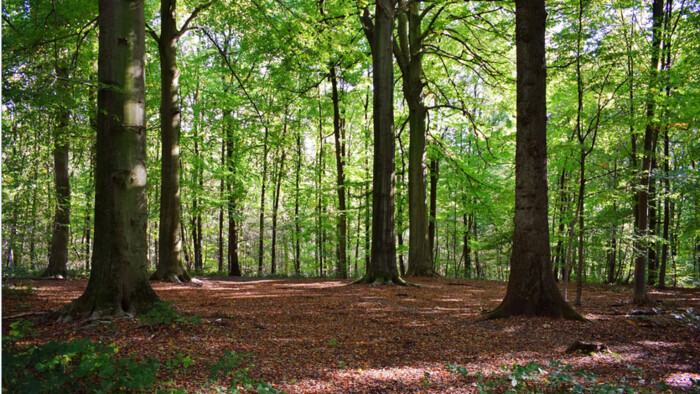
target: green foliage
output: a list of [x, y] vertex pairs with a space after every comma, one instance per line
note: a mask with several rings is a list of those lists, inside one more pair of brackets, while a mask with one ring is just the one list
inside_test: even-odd
[[16, 341], [24, 338], [28, 336], [32, 336], [36, 335], [36, 331], [31, 327], [34, 327], [34, 323], [25, 319], [21, 319], [17, 321], [10, 324], [10, 329], [8, 337], [3, 338], [3, 340]]
[[191, 359], [189, 355], [184, 355], [180, 351], [174, 357], [166, 361], [165, 365], [168, 370], [173, 374], [186, 374], [190, 366], [194, 365], [195, 361]]
[[[510, 367], [502, 365], [502, 373], [492, 373], [487, 376], [479, 372], [472, 375], [477, 379], [476, 387], [478, 392], [485, 393], [499, 392], [512, 393], [557, 392], [570, 391], [576, 393], [632, 393], [638, 390], [629, 386], [626, 379], [619, 382], [606, 383], [600, 381], [597, 375], [584, 369], [575, 371], [571, 365], [559, 361], [551, 360], [548, 367], [543, 366], [535, 362], [530, 362], [524, 365], [514, 364]], [[465, 367], [452, 363], [447, 363], [447, 370], [452, 373], [458, 374], [464, 377], [469, 377], [469, 372]], [[628, 365], [633, 374], [643, 383], [641, 377], [643, 370]], [[661, 388], [665, 384], [661, 382], [655, 386]]]
[[[159, 362], [152, 358], [140, 359], [134, 356], [120, 358], [116, 357], [118, 350], [115, 346], [92, 342], [88, 339], [78, 339], [68, 342], [50, 342], [39, 345], [21, 346], [10, 340], [3, 339], [2, 376], [3, 392], [23, 392], [42, 393], [65, 392], [94, 392], [103, 393], [130, 390], [148, 390], [156, 381], [156, 374], [159, 368]], [[10, 333], [15, 338], [21, 338], [25, 333], [20, 332], [20, 327], [26, 328], [31, 326], [23, 324], [15, 326]]]
[[332, 338], [328, 341], [328, 346], [339, 348], [341, 347], [341, 346], [338, 341], [336, 337]]
[[[248, 373], [253, 366], [247, 361], [252, 357], [251, 353], [238, 354], [227, 350], [220, 359], [209, 366], [210, 377], [209, 378], [211, 383], [219, 382], [226, 377], [231, 376], [232, 380], [228, 388], [224, 388], [225, 392], [232, 393], [240, 393], [240, 390], [254, 390], [259, 393], [265, 393], [276, 394], [281, 392], [272, 387], [272, 385], [262, 380], [256, 380]], [[219, 392], [222, 388], [218, 386], [212, 387]]]
[[173, 302], [161, 302], [159, 301], [154, 303], [153, 308], [146, 314], [139, 316], [139, 320], [144, 324], [153, 326], [158, 325], [170, 325], [174, 326], [177, 324], [201, 324], [201, 318], [194, 316], [188, 316], [175, 311], [172, 307]]

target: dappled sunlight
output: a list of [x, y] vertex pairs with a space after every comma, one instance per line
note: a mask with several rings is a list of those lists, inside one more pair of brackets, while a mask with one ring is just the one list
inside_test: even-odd
[[700, 373], [696, 372], [693, 373], [689, 372], [676, 372], [668, 375], [664, 378], [664, 382], [670, 386], [674, 388], [688, 388], [693, 386], [693, 381], [700, 381]]
[[[485, 320], [482, 314], [503, 295], [504, 285], [497, 282], [471, 282], [467, 293], [447, 279], [427, 279], [419, 287], [399, 288], [390, 286], [362, 287], [362, 292], [340, 280], [238, 278], [230, 280], [202, 278], [191, 283], [176, 284], [156, 281], [151, 283], [161, 300], [172, 302], [174, 311], [203, 319], [199, 324], [147, 327], [135, 320], [117, 321], [112, 324], [82, 330], [79, 321], [70, 326], [48, 325], [39, 327], [50, 339], [64, 331], [98, 339], [108, 337], [120, 347], [139, 354], [154, 354], [164, 360], [179, 352], [196, 360], [198, 373], [187, 377], [191, 381], [207, 381], [206, 367], [225, 352], [252, 353], [255, 375], [289, 392], [346, 392], [350, 391], [415, 392], [426, 390], [434, 392], [471, 392], [475, 386], [474, 373], [504, 375], [501, 366], [524, 365], [532, 360], [546, 367], [551, 359], [564, 362], [575, 368], [593, 372], [608, 381], [624, 378], [637, 384], [641, 375], [649, 382], [667, 381], [675, 387], [686, 387], [697, 363], [697, 344], [690, 339], [690, 329], [674, 316], [675, 311], [688, 309], [692, 304], [678, 305], [665, 313], [639, 317], [629, 315], [632, 305], [618, 307], [619, 294], [586, 287], [587, 303], [577, 309], [593, 323], [585, 323], [540, 317]], [[87, 281], [42, 280], [29, 283], [15, 283], [18, 288], [33, 287], [27, 300], [20, 302], [3, 299], [4, 313], [57, 309], [81, 295]], [[590, 354], [568, 354], [563, 352], [575, 340], [601, 342], [610, 350]], [[464, 366], [470, 375], [466, 377], [445, 371], [447, 362]], [[697, 298], [697, 291], [683, 293], [684, 298]]]

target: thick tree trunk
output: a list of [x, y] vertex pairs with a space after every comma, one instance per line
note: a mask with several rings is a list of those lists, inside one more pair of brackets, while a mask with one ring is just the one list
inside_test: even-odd
[[337, 262], [336, 273], [337, 277], [343, 279], [347, 278], [347, 219], [346, 196], [344, 166], [345, 156], [345, 141], [342, 135], [342, 130], [339, 105], [338, 83], [335, 64], [330, 69], [330, 77], [332, 84], [333, 118], [334, 133], [336, 157], [337, 181], [338, 209], [338, 231], [337, 236], [338, 240], [337, 251]]
[[551, 267], [548, 223], [546, 161], [546, 96], [545, 25], [546, 14], [544, 1], [516, 0], [517, 108], [515, 216], [510, 276], [505, 297], [500, 306], [489, 314], [489, 319], [516, 315], [557, 317], [570, 319], [583, 320], [581, 316], [567, 305], [556, 286]]
[[410, 130], [409, 149], [408, 187], [409, 205], [409, 243], [408, 276], [434, 276], [432, 257], [428, 247], [428, 216], [426, 198], [426, 123], [427, 110], [423, 100], [423, 78], [422, 57], [423, 35], [421, 30], [422, 16], [419, 3], [413, 1], [399, 17], [399, 26], [398, 31], [399, 45], [393, 45], [394, 53], [399, 62], [403, 83], [403, 91], [409, 110], [409, 126]]
[[394, 21], [394, 2], [390, 0], [377, 0], [375, 7], [375, 20], [372, 33], [367, 35], [372, 43], [374, 101], [373, 106], [374, 120], [373, 201], [371, 258], [365, 274], [358, 282], [363, 283], [390, 283], [405, 284], [399, 274], [397, 267], [395, 219], [394, 214], [395, 176], [395, 137], [393, 121], [393, 73], [392, 36]]
[[84, 294], [60, 312], [65, 320], [72, 316], [97, 316], [147, 312], [158, 298], [151, 288], [146, 273], [147, 256], [146, 227], [147, 222], [146, 195], [145, 82], [144, 4], [142, 0], [99, 0], [99, 47], [98, 70], [99, 81], [98, 106], [98, 129], [96, 147], [96, 179], [94, 257], [89, 281]]
[[176, 25], [176, 0], [161, 0], [161, 34], [158, 40], [158, 46], [161, 71], [161, 103], [160, 107], [162, 152], [161, 157], [161, 194], [160, 198], [159, 259], [157, 269], [150, 279], [155, 279], [176, 282], [187, 282], [191, 280], [182, 262], [182, 237], [180, 225], [181, 216], [180, 181], [180, 145], [181, 111], [179, 105], [178, 83], [179, 73], [177, 62], [177, 47], [179, 36]]
[[[69, 149], [70, 145], [68, 129], [70, 114], [66, 108], [61, 108], [59, 113], [56, 127], [54, 131], [53, 152], [56, 205], [50, 246], [48, 266], [42, 275], [50, 277], [61, 277], [65, 278], [67, 274], [68, 246], [70, 234], [70, 210], [71, 198], [69, 168]], [[56, 68], [57, 75], [67, 79], [68, 75], [65, 69]]]

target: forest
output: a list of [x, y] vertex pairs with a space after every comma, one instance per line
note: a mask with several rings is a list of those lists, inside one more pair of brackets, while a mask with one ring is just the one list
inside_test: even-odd
[[641, 391], [699, 389], [700, 267], [700, 3], [694, 0], [457, 1], [453, 0], [99, 0], [9, 0], [2, 3], [2, 267], [3, 386], [12, 391], [304, 392]]

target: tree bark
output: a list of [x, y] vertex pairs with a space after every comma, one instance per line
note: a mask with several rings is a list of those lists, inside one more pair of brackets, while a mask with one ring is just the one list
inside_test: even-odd
[[300, 202], [300, 176], [302, 157], [302, 152], [301, 135], [299, 130], [296, 135], [297, 153], [296, 173], [295, 188], [295, 238], [294, 265], [295, 275], [300, 275], [300, 243], [301, 235], [299, 210]]
[[424, 85], [422, 64], [423, 50], [422, 14], [419, 2], [409, 2], [406, 6], [404, 11], [399, 15], [398, 34], [399, 43], [392, 46], [402, 74], [402, 84], [404, 96], [409, 110], [409, 127], [410, 131], [409, 148], [408, 189], [409, 205], [409, 243], [408, 276], [436, 276], [433, 270], [432, 257], [428, 247], [428, 214], [426, 200], [426, 118], [428, 112], [423, 99], [423, 89]]
[[566, 304], [554, 281], [551, 264], [548, 226], [546, 160], [546, 93], [545, 26], [546, 13], [544, 1], [516, 0], [516, 48], [517, 90], [516, 177], [514, 231], [510, 275], [506, 294], [501, 304], [489, 314], [489, 319], [517, 315], [532, 316], [536, 315], [579, 320], [585, 320]]
[[337, 236], [338, 240], [337, 251], [337, 260], [336, 273], [337, 277], [343, 279], [347, 278], [347, 218], [346, 195], [344, 167], [345, 155], [345, 143], [344, 136], [341, 135], [342, 130], [339, 106], [338, 83], [336, 72], [336, 65], [330, 66], [330, 77], [332, 84], [333, 120], [336, 159], [337, 179], [338, 211], [338, 231]]
[[232, 125], [226, 120], [231, 121], [231, 111], [224, 112], [224, 122], [226, 130], [225, 140], [226, 148], [227, 181], [228, 207], [228, 241], [227, 268], [229, 276], [241, 276], [241, 271], [239, 263], [238, 248], [238, 230], [236, 218], [237, 200], [236, 161], [234, 155], [236, 147], [235, 144]]
[[179, 144], [181, 127], [181, 111], [179, 105], [178, 83], [179, 73], [177, 62], [177, 46], [180, 35], [176, 26], [176, 0], [161, 0], [161, 35], [157, 38], [161, 72], [161, 102], [160, 106], [161, 128], [161, 179], [159, 245], [159, 259], [157, 268], [151, 279], [163, 280], [175, 282], [187, 282], [191, 279], [182, 263], [182, 237], [180, 225], [181, 214], [180, 183], [180, 148]]
[[95, 229], [92, 270], [85, 292], [60, 312], [64, 321], [73, 316], [99, 316], [147, 312], [158, 298], [151, 288], [146, 272], [147, 257], [146, 226], [147, 222], [146, 175], [145, 80], [144, 5], [142, 0], [99, 0], [99, 40], [98, 73], [99, 80], [96, 153]]
[[[68, 108], [60, 107], [56, 126], [54, 130], [53, 152], [56, 205], [47, 269], [43, 272], [42, 276], [66, 278], [67, 274], [68, 246], [70, 234], [71, 193], [70, 188], [69, 163], [70, 135], [68, 130], [70, 115]], [[58, 76], [67, 79], [68, 75], [66, 70], [57, 66], [56, 71]]]
[[[439, 159], [436, 157], [430, 159], [430, 193], [429, 212], [428, 237], [429, 253], [433, 262], [434, 262], [436, 254], [435, 246], [436, 230], [437, 193], [437, 188], [439, 176]], [[435, 270], [434, 266], [432, 270]]]
[[[277, 225], [279, 203], [281, 186], [285, 161], [285, 153], [284, 148], [279, 148], [282, 150], [280, 160], [279, 170], [277, 175], [275, 192], [274, 196], [272, 216], [272, 229], [271, 262], [271, 274], [275, 274], [277, 270], [276, 263]], [[286, 133], [287, 123], [286, 115], [283, 134]]]
[[[397, 269], [395, 220], [394, 213], [395, 175], [395, 137], [393, 121], [393, 74], [392, 35], [394, 23], [394, 2], [390, 0], [376, 0], [375, 9], [375, 20], [371, 35], [367, 34], [372, 49], [374, 100], [373, 104], [374, 122], [373, 186], [372, 242], [370, 262], [363, 278], [356, 282], [362, 283], [387, 283], [405, 284]], [[366, 26], [366, 31], [371, 30]]]
[[663, 240], [661, 262], [659, 269], [659, 277], [658, 288], [663, 289], [665, 288], [667, 263], [668, 257], [670, 237], [669, 238], [670, 218], [672, 214], [670, 207], [671, 203], [670, 198], [671, 191], [669, 178], [670, 174], [669, 163], [669, 143], [668, 128], [665, 129], [664, 136], [664, 179], [663, 183], [664, 187], [664, 209], [663, 232]]
[[263, 271], [264, 245], [264, 227], [265, 205], [265, 197], [267, 177], [267, 160], [269, 148], [268, 145], [268, 140], [269, 134], [267, 126], [264, 126], [263, 155], [263, 175], [261, 189], [260, 216], [259, 214], [259, 237], [258, 260], [258, 275], [262, 277]]
[[[647, 239], [649, 228], [648, 218], [649, 200], [649, 190], [651, 171], [651, 167], [658, 128], [653, 122], [655, 107], [654, 98], [650, 97], [647, 101], [646, 107], [647, 123], [644, 136], [644, 151], [639, 179], [639, 187], [637, 193], [637, 220], [635, 250], [636, 255], [633, 288], [633, 304], [642, 305], [649, 301], [646, 289]], [[652, 45], [650, 71], [650, 85], [654, 84], [658, 72], [659, 56], [662, 32], [663, 16], [663, 0], [654, 0], [652, 7]], [[649, 91], [654, 90], [650, 86]]]

